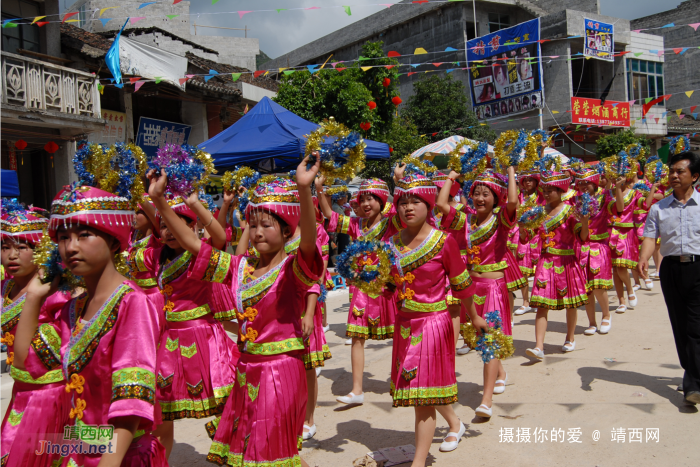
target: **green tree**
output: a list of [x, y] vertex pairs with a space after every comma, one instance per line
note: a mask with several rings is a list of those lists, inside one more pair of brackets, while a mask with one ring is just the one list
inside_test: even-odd
[[443, 76], [435, 75], [429, 75], [414, 84], [414, 94], [410, 97], [402, 114], [409, 118], [417, 127], [419, 133], [427, 136], [431, 142], [438, 141], [450, 135], [457, 135], [476, 140], [494, 142], [497, 134], [486, 124], [481, 124], [477, 119], [475, 114], [471, 109], [471, 105], [462, 81], [454, 80], [449, 73]]
[[608, 157], [617, 155], [621, 151], [625, 150], [629, 145], [634, 144], [641, 143], [648, 151], [650, 147], [650, 140], [643, 136], [636, 136], [633, 129], [627, 129], [617, 133], [609, 134], [598, 139], [596, 145], [596, 153], [599, 160]]
[[389, 161], [367, 161], [365, 169], [361, 175], [366, 178], [376, 177], [385, 180], [391, 184], [393, 167], [397, 161], [429, 143], [427, 139], [418, 135], [417, 127], [403, 116], [398, 118], [394, 118], [390, 127], [386, 133], [380, 136], [381, 140], [389, 145], [392, 151]]

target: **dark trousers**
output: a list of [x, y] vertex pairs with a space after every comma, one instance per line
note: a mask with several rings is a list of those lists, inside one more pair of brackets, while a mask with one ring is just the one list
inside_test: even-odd
[[664, 259], [661, 265], [660, 274], [661, 287], [667, 307], [680, 363], [685, 372], [683, 383], [684, 394], [687, 395], [691, 391], [700, 391], [700, 262], [682, 263]]

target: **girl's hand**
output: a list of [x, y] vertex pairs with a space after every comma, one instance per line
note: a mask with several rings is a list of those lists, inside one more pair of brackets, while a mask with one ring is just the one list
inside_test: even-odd
[[238, 196], [239, 198], [244, 196], [246, 192], [247, 191], [245, 187], [241, 186], [237, 189]]
[[488, 325], [484, 319], [481, 317], [477, 316], [472, 319], [472, 324], [477, 331], [482, 334], [487, 334], [488, 332]]
[[625, 177], [618, 177], [618, 178], [616, 181], [615, 186], [620, 189], [622, 189], [626, 181]]
[[236, 196], [234, 191], [232, 191], [224, 190], [223, 201], [224, 204], [230, 205], [234, 200]]
[[397, 164], [394, 169], [394, 177], [396, 181], [403, 179], [406, 167], [406, 164], [402, 162], [401, 164], [397, 163]]
[[312, 333], [314, 329], [313, 315], [309, 314], [306, 314], [301, 321], [303, 337], [306, 340]]
[[44, 284], [39, 277], [43, 277], [44, 273], [43, 269], [39, 269], [34, 275], [27, 286], [27, 296], [35, 298], [43, 301], [48, 297], [57, 291], [61, 278], [59, 274], [49, 283]]
[[166, 175], [165, 170], [161, 169], [160, 175], [156, 174], [156, 171], [152, 169], [147, 173], [147, 177], [149, 181], [149, 187], [148, 192], [151, 198], [159, 197], [157, 198], [163, 197], [165, 193], [168, 180]]
[[456, 179], [462, 175], [453, 170], [451, 170], [449, 175], [448, 178], [457, 180]]
[[199, 202], [198, 191], [199, 190], [195, 190], [186, 198], [184, 200], [185, 205], [191, 208], [193, 206], [198, 202]]
[[[297, 168], [296, 177], [298, 187], [310, 187], [319, 171], [320, 167], [320, 154], [316, 151], [301, 162]], [[313, 162], [313, 165], [307, 170], [307, 164]]]
[[324, 174], [320, 173], [319, 173], [315, 180], [315, 183], [317, 194], [320, 194], [324, 192], [324, 184], [326, 180], [326, 176]]

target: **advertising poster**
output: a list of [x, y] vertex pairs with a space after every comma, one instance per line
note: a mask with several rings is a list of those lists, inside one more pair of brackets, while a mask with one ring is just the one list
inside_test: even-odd
[[139, 123], [136, 139], [136, 144], [140, 146], [149, 159], [154, 158], [157, 154], [157, 150], [167, 144], [183, 145], [188, 143], [191, 126], [177, 123], [141, 117]]
[[591, 57], [606, 61], [613, 62], [614, 60], [613, 54], [614, 50], [613, 33], [613, 24], [605, 23], [588, 19], [584, 19], [585, 40], [584, 41], [584, 56]]
[[595, 99], [571, 97], [571, 105], [572, 123], [586, 125], [624, 127], [630, 127], [630, 106], [629, 102], [606, 101], [604, 105], [601, 105], [601, 100]]
[[539, 18], [529, 21], [466, 42], [467, 52], [467, 60], [470, 71], [470, 88], [473, 108], [478, 118], [484, 120], [499, 118], [523, 113], [535, 109], [542, 108], [544, 104], [544, 94], [540, 56], [539, 31]]

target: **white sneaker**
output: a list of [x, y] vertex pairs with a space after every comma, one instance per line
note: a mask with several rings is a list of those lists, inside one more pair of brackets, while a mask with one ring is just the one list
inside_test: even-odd
[[[450, 432], [446, 435], [443, 441], [440, 446], [439, 450], [442, 452], [450, 452], [456, 449], [459, 443], [461, 438], [464, 434], [466, 430], [465, 426], [460, 420], [460, 428], [458, 433]], [[446, 441], [444, 440], [449, 437], [456, 437], [456, 441]]]
[[601, 334], [608, 334], [611, 328], [611, 319], [604, 319], [602, 320], [601, 321], [601, 326], [599, 330], [600, 335]]
[[336, 398], [337, 401], [346, 404], [363, 404], [364, 400], [364, 393], [360, 395], [355, 395], [355, 394], [351, 392], [346, 396], [341, 396]]
[[350, 338], [345, 341], [345, 345], [352, 345], [352, 338]]
[[308, 440], [312, 438], [316, 433], [317, 429], [315, 424], [311, 426], [304, 424], [302, 428], [310, 430], [307, 432], [303, 432], [303, 440]]
[[320, 367], [316, 367], [315, 370], [317, 378], [318, 378], [319, 374], [320, 376], [321, 371], [321, 367], [319, 366]]
[[499, 384], [500, 383], [504, 385], [502, 386], [494, 386], [493, 394], [502, 394], [505, 392], [505, 388], [507, 383], [508, 377], [507, 372], [504, 380], [497, 380], [496, 379], [495, 384]]
[[562, 347], [562, 351], [565, 352], [571, 352], [575, 350], [575, 341], [573, 342], [567, 340], [565, 343]]
[[485, 418], [491, 418], [492, 414], [492, 408], [490, 408], [483, 404], [482, 404], [475, 410], [475, 414], [480, 417]]
[[327, 325], [322, 328], [324, 333], [327, 333], [330, 329], [330, 325]]
[[544, 354], [542, 350], [536, 347], [537, 348], [531, 349], [526, 349], [526, 355], [536, 359], [541, 360], [544, 358]]
[[515, 310], [514, 315], [515, 315], [519, 316], [532, 311], [532, 308], [530, 307], [520, 306], [519, 308]]
[[464, 345], [456, 350], [456, 354], [459, 355], [464, 355], [468, 354], [471, 350], [471, 348], [466, 344], [464, 344]]

